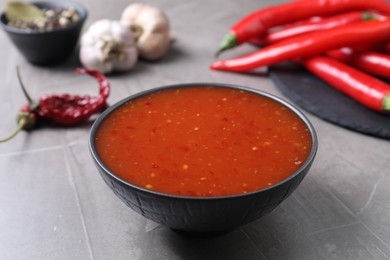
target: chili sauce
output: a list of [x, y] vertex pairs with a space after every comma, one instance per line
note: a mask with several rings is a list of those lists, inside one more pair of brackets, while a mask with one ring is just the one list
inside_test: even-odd
[[185, 196], [198, 196], [205, 197], [241, 194], [261, 189], [276, 184], [291, 175], [306, 161], [312, 145], [310, 132], [303, 121], [287, 107], [267, 97], [243, 90], [219, 87], [188, 87], [168, 89], [141, 96], [115, 109], [101, 124], [96, 135], [96, 144], [98, 155], [106, 166], [117, 176], [128, 182], [141, 187], [163, 193]]

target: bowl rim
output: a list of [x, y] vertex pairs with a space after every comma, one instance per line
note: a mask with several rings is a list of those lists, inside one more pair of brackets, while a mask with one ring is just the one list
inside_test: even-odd
[[34, 36], [45, 35], [53, 33], [58, 33], [71, 30], [83, 24], [86, 20], [88, 16], [88, 9], [82, 4], [78, 2], [70, 0], [63, 0], [59, 1], [33, 1], [28, 3], [36, 5], [39, 7], [39, 5], [62, 6], [71, 6], [75, 8], [78, 12], [81, 18], [76, 22], [71, 23], [69, 26], [62, 28], [44, 31], [28, 31], [21, 29], [9, 26], [5, 23], [6, 19], [4, 10], [3, 9], [0, 15], [0, 23], [4, 30], [7, 32], [20, 35], [25, 35]]
[[[221, 200], [252, 196], [256, 194], [264, 192], [284, 184], [294, 178], [307, 168], [310, 167], [314, 160], [318, 149], [318, 138], [314, 127], [305, 114], [292, 104], [281, 98], [267, 92], [253, 88], [235, 84], [206, 82], [200, 82], [198, 83], [186, 83], [166, 85], [146, 90], [133, 94], [118, 101], [104, 111], [94, 122], [89, 133], [88, 146], [93, 159], [104, 172], [124, 185], [141, 192], [151, 194], [162, 197], [174, 199], [195, 200], [199, 201], [204, 200]], [[110, 113], [126, 103], [149, 94], [170, 89], [181, 88], [189, 88], [192, 87], [215, 87], [228, 88], [246, 91], [267, 97], [287, 107], [304, 122], [310, 133], [312, 144], [311, 150], [304, 163], [293, 173], [283, 180], [272, 185], [264, 188], [241, 194], [231, 194], [233, 195], [203, 197], [199, 196], [187, 196], [164, 193], [144, 188], [131, 183], [115, 175], [103, 162], [100, 158], [97, 151], [94, 140], [100, 125], [103, 121]]]

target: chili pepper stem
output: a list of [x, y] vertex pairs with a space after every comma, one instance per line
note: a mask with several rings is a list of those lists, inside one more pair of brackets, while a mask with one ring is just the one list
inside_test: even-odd
[[33, 102], [32, 101], [32, 99], [26, 90], [26, 89], [21, 78], [19, 66], [16, 67], [17, 76], [19, 83], [25, 96], [29, 103]]
[[364, 21], [377, 19], [376, 18], [371, 12], [363, 12], [362, 15], [362, 20]]
[[233, 48], [238, 45], [237, 39], [236, 38], [234, 34], [228, 33], [227, 35], [226, 33], [222, 40], [219, 48], [215, 55], [216, 59], [223, 51]]
[[21, 130], [25, 128], [28, 123], [27, 119], [23, 119], [23, 118], [19, 121], [18, 126], [15, 131], [8, 136], [4, 138], [0, 139], [0, 143], [8, 141], [17, 135]]
[[382, 105], [383, 107], [383, 111], [386, 113], [390, 113], [390, 93], [388, 94], [387, 94], [383, 97], [383, 101]]
[[39, 103], [32, 99], [30, 95], [28, 93], [24, 84], [23, 83], [20, 73], [20, 70], [18, 65], [16, 68], [17, 76], [19, 83], [26, 98], [27, 99], [30, 106], [30, 111], [33, 111], [38, 105], [39, 107]]

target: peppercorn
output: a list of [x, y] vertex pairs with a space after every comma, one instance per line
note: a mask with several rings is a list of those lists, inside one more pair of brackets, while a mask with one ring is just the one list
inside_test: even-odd
[[32, 21], [16, 20], [8, 22], [8, 25], [15, 28], [22, 29], [28, 31], [49, 31], [61, 28], [65, 28], [76, 22], [80, 20], [80, 14], [76, 11], [74, 7], [69, 7], [67, 8], [43, 9], [43, 17], [40, 17]]

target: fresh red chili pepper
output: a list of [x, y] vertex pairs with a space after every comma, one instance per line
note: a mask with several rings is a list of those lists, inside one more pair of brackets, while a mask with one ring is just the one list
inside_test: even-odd
[[383, 44], [377, 47], [376, 49], [380, 52], [381, 52], [385, 53], [390, 54], [390, 42]]
[[390, 15], [390, 4], [383, 0], [302, 0], [298, 1], [293, 1], [289, 3], [273, 6], [256, 11], [246, 16], [237, 23], [231, 27], [229, 32], [224, 36], [219, 49], [217, 55], [226, 50], [255, 38], [263, 36], [268, 30], [276, 26], [282, 25], [303, 20], [315, 16], [328, 16], [340, 13], [356, 10], [375, 10], [386, 15]]
[[372, 76], [332, 58], [318, 56], [316, 57], [310, 58], [303, 62], [305, 67], [314, 74], [329, 84], [334, 88], [347, 95], [363, 105], [375, 111], [390, 113], [390, 85]]
[[385, 78], [390, 78], [390, 55], [388, 55], [372, 51], [368, 51], [358, 52], [351, 48], [346, 47], [333, 51], [327, 52], [327, 55], [338, 60], [369, 73]]
[[323, 18], [324, 17], [311, 17], [310, 19], [294, 23], [288, 24], [279, 29], [268, 32], [265, 36], [261, 37], [257, 37], [249, 40], [250, 43], [257, 46], [261, 46], [273, 43], [279, 41], [301, 34], [309, 32], [323, 30], [357, 22], [362, 21], [375, 19], [376, 20], [385, 19], [381, 15], [370, 12], [364, 11], [356, 11], [352, 12], [349, 12]]
[[345, 47], [335, 50], [333, 50], [326, 52], [326, 55], [344, 63], [349, 63], [352, 58], [354, 51], [349, 47]]
[[74, 73], [81, 74], [88, 74], [97, 79], [100, 87], [99, 96], [59, 94], [51, 95], [43, 95], [36, 101], [29, 96], [19, 74], [19, 69], [17, 72], [19, 82], [25, 95], [29, 103], [21, 108], [17, 116], [18, 127], [14, 133], [4, 139], [0, 139], [0, 143], [6, 141], [14, 137], [21, 129], [31, 129], [35, 124], [38, 119], [43, 119], [48, 120], [56, 124], [64, 126], [75, 126], [89, 119], [94, 114], [106, 108], [107, 106], [106, 101], [110, 92], [110, 86], [108, 81], [102, 73], [94, 70], [82, 68], [77, 68]]
[[341, 14], [323, 18], [312, 19], [284, 26], [282, 29], [278, 30], [268, 33], [265, 37], [265, 42], [269, 44], [282, 40], [286, 39], [293, 36], [309, 32], [323, 30], [332, 28], [361, 21], [374, 19], [374, 14], [367, 12], [350, 12]]
[[345, 63], [349, 63], [352, 59], [353, 55], [355, 55], [358, 53], [370, 50], [374, 48], [376, 46], [374, 45], [365, 45], [367, 46], [351, 47], [343, 47], [335, 50], [331, 50], [326, 52], [326, 55], [333, 58]]
[[271, 65], [280, 62], [297, 58], [311, 56], [327, 51], [340, 48], [344, 46], [364, 45], [384, 42], [390, 40], [390, 18], [382, 21], [370, 20], [342, 26], [322, 31], [317, 31], [295, 36], [291, 38], [269, 45], [253, 53], [237, 58], [217, 61], [210, 66], [211, 69], [218, 70], [237, 71], [235, 72], [248, 71], [259, 67]]

